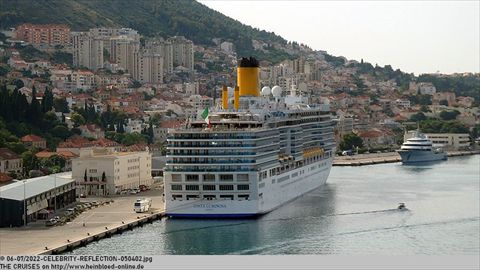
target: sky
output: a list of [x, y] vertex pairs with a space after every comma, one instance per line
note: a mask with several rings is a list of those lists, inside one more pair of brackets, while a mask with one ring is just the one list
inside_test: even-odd
[[416, 74], [440, 72], [446, 74], [465, 72], [480, 72], [480, 0], [472, 1], [306, 1], [276, 1], [200, 0], [201, 3], [247, 25], [278, 34], [287, 40], [306, 44], [316, 50], [325, 50], [330, 54], [360, 61], [362, 60], [382, 66], [390, 64], [395, 69], [399, 68], [403, 71]]

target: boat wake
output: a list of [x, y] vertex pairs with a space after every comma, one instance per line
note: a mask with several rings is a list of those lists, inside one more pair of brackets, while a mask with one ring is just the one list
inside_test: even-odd
[[367, 233], [371, 233], [383, 231], [393, 231], [401, 229], [420, 227], [426, 226], [439, 225], [451, 225], [449, 224], [468, 222], [475, 221], [479, 221], [480, 217], [473, 218], [463, 218], [459, 219], [442, 221], [426, 223], [412, 224], [407, 224], [396, 226], [385, 227], [351, 231], [336, 233], [325, 235], [313, 237], [308, 237], [292, 239], [272, 244], [254, 248], [248, 249], [242, 251], [230, 253], [227, 255], [246, 255], [261, 254], [270, 250], [279, 250], [287, 247], [293, 244], [298, 243], [303, 243], [309, 241], [316, 241], [328, 239], [337, 236], [350, 235]]

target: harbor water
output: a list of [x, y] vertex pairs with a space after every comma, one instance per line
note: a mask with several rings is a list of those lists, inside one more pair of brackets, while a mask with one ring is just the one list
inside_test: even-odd
[[[478, 255], [480, 251], [480, 155], [451, 158], [447, 161], [418, 165], [403, 165], [396, 163], [354, 167], [333, 167], [327, 184], [268, 214], [252, 220], [196, 220], [164, 219], [75, 250], [69, 254], [107, 254], [178, 255], [267, 254], [271, 255], [284, 254], [401, 255]], [[397, 210], [398, 203], [405, 203], [407, 210]]]

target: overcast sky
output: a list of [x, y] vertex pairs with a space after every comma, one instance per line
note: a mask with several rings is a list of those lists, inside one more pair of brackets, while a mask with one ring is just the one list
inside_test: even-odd
[[308, 44], [312, 49], [325, 50], [331, 54], [357, 60], [363, 59], [373, 64], [377, 63], [382, 66], [388, 64], [407, 72], [416, 74], [441, 72], [448, 74], [458, 72], [480, 72], [480, 1], [329, 1], [259, 1], [201, 0], [203, 4], [243, 23], [263, 30], [272, 31], [288, 40]]

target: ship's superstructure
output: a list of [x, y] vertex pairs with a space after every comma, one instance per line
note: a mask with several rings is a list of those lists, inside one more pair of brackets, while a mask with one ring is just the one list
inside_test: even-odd
[[413, 131], [412, 137], [408, 139], [402, 144], [401, 149], [397, 151], [400, 155], [403, 163], [407, 164], [410, 163], [425, 162], [441, 160], [447, 160], [447, 154], [440, 148], [433, 146], [432, 142], [426, 135], [418, 131]]
[[237, 71], [238, 86], [233, 89], [233, 97], [229, 96], [227, 86], [222, 90], [222, 103], [212, 110], [206, 109], [197, 119], [189, 121], [181, 128], [168, 130], [167, 162], [164, 177], [165, 199], [165, 210], [168, 216], [187, 217], [242, 217], [263, 214], [316, 188], [325, 183], [331, 168], [335, 145], [333, 133], [333, 124], [329, 111], [328, 105], [308, 105], [306, 98], [296, 95], [294, 89], [288, 97], [281, 97], [282, 88], [276, 86], [272, 88], [264, 87], [260, 94], [258, 83], [258, 64], [256, 60], [243, 58], [240, 62]]

